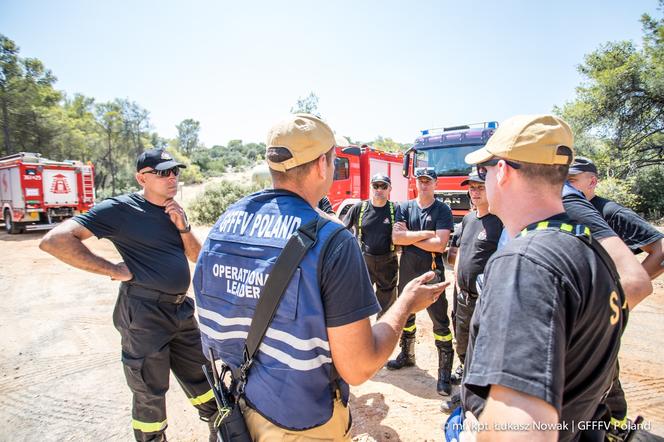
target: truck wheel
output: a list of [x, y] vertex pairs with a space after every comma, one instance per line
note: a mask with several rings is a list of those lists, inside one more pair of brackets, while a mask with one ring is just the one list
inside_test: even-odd
[[5, 229], [8, 234], [16, 234], [21, 232], [21, 230], [19, 226], [15, 223], [13, 221], [10, 212], [7, 208], [4, 213], [4, 217]]

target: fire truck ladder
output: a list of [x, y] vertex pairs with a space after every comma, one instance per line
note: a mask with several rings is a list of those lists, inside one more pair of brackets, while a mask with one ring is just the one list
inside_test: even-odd
[[81, 169], [82, 176], [83, 198], [84, 203], [90, 203], [94, 201], [94, 187], [93, 180], [92, 171], [91, 167], [87, 166], [83, 166]]

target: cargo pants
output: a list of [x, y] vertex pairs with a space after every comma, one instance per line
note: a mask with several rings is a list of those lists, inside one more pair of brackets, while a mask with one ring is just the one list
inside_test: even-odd
[[165, 441], [164, 432], [167, 426], [165, 395], [169, 387], [169, 376], [171, 369], [185, 393], [202, 418], [208, 418], [216, 412], [216, 406], [211, 389], [202, 370], [202, 364], [209, 364], [202, 352], [200, 332], [194, 314], [194, 301], [189, 297], [181, 296], [182, 302], [176, 303], [148, 298], [158, 296], [159, 292], [122, 283], [113, 316], [114, 324], [121, 335], [122, 349], [122, 362], [127, 383], [133, 395], [132, 424], [136, 441]]

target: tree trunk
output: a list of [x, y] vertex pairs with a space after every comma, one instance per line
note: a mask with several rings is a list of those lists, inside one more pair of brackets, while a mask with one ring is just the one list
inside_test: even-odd
[[4, 139], [4, 143], [5, 151], [6, 155], [10, 155], [14, 152], [11, 146], [10, 137], [9, 114], [7, 101], [6, 96], [6, 90], [3, 85], [1, 91], [2, 93], [1, 105], [2, 109], [2, 122]]

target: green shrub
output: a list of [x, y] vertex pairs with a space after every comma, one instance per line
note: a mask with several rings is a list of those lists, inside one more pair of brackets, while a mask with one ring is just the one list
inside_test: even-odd
[[226, 181], [222, 181], [206, 187], [205, 191], [196, 198], [189, 206], [188, 211], [190, 217], [194, 223], [208, 225], [214, 224], [220, 215], [232, 204], [248, 194], [261, 190], [261, 186], [254, 184], [239, 184]]
[[656, 220], [661, 219], [664, 215], [664, 166], [653, 166], [645, 168], [639, 170], [635, 178], [634, 187], [634, 191], [639, 195], [640, 199], [634, 210], [651, 220]]
[[599, 182], [596, 189], [596, 194], [600, 196], [614, 201], [628, 208], [634, 209], [641, 203], [641, 197], [634, 190], [634, 179], [630, 178], [622, 180], [612, 177], [608, 178], [600, 178]]

